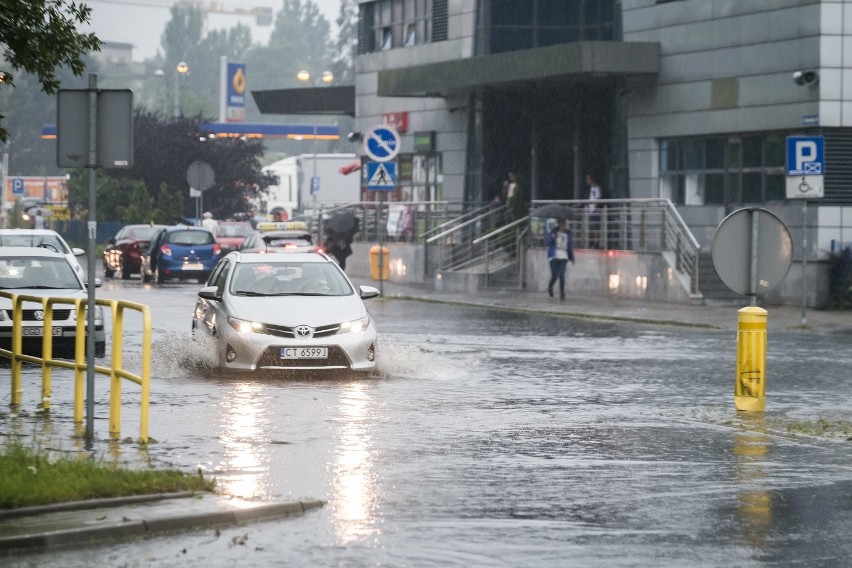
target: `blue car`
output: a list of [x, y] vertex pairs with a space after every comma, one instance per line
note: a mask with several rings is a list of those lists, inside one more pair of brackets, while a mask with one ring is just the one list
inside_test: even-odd
[[168, 279], [177, 278], [181, 280], [196, 279], [201, 283], [205, 282], [221, 255], [221, 249], [211, 232], [199, 227], [180, 225], [161, 228], [152, 235], [147, 254], [142, 255], [141, 269], [143, 281], [148, 282], [154, 279], [159, 284]]

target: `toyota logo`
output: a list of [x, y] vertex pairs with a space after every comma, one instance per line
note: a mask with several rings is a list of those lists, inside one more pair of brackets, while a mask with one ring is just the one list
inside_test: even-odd
[[300, 325], [295, 328], [295, 333], [296, 337], [305, 339], [309, 339], [313, 337], [314, 332], [313, 328], [307, 325]]
[[44, 311], [40, 310], [35, 310], [34, 315], [35, 319], [39, 321], [43, 321], [44, 317]]

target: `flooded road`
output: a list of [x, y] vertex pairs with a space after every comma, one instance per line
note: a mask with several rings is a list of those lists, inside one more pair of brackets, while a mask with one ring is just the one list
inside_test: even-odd
[[[327, 506], [298, 517], [101, 547], [15, 557], [11, 566], [330, 566], [845, 566], [852, 555], [852, 468], [849, 421], [852, 404], [852, 348], [847, 337], [797, 333], [771, 335], [768, 350], [767, 411], [763, 417], [735, 413], [733, 402], [734, 333], [587, 321], [381, 298], [367, 302], [380, 332], [379, 371], [369, 378], [319, 381], [219, 376], [209, 361], [209, 346], [190, 341], [189, 328], [196, 284], [154, 286], [110, 281], [100, 290], [103, 297], [124, 298], [151, 306], [155, 324], [149, 449], [106, 443], [107, 382], [98, 382], [97, 449], [104, 460], [136, 466], [174, 467], [215, 477], [223, 493], [250, 500], [322, 499]], [[60, 440], [70, 448], [70, 383], [54, 378], [54, 413], [49, 421], [2, 412], [0, 427], [28, 439]], [[138, 433], [138, 394], [132, 385], [124, 388], [122, 437]], [[32, 408], [38, 396], [38, 378], [29, 370], [24, 406]], [[133, 337], [125, 358], [133, 363]]]

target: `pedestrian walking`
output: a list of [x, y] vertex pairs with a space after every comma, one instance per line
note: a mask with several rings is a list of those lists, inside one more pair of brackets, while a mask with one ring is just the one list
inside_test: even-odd
[[45, 229], [46, 225], [45, 218], [42, 209], [39, 208], [35, 210], [33, 220], [33, 229]]
[[551, 272], [551, 276], [548, 287], [548, 292], [551, 297], [554, 297], [553, 286], [559, 280], [560, 301], [564, 301], [565, 297], [565, 274], [568, 261], [575, 264], [572, 233], [567, 227], [565, 218], [561, 218], [557, 220], [557, 225], [547, 234], [548, 258]]
[[602, 190], [596, 179], [593, 175], [589, 174], [586, 177], [586, 183], [589, 187], [588, 200], [589, 232], [590, 248], [599, 248], [601, 240], [600, 231], [600, 213], [598, 209], [598, 202], [602, 197]]
[[203, 213], [202, 227], [206, 229], [212, 233], [215, 238], [219, 236], [219, 226], [217, 221], [213, 217], [212, 213], [208, 211], [208, 212]]

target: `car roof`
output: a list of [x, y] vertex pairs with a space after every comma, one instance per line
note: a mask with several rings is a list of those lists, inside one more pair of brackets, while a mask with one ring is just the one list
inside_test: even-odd
[[258, 253], [232, 252], [229, 256], [233, 255], [237, 263], [247, 263], [266, 264], [278, 262], [297, 263], [328, 263], [333, 261], [323, 254], [314, 252], [294, 252], [285, 254], [275, 253]]
[[45, 235], [56, 236], [60, 236], [56, 231], [49, 229], [0, 229], [0, 235], [35, 235], [40, 236]]
[[61, 258], [67, 262], [67, 258], [64, 254], [44, 248], [34, 247], [25, 247], [3, 246], [0, 249], [0, 257], [34, 257]]
[[165, 226], [165, 230], [168, 232], [171, 232], [179, 230], [190, 230], [207, 232], [209, 233], [210, 231], [202, 227], [187, 225], [176, 225], [172, 226]]
[[290, 238], [306, 236], [310, 236], [310, 232], [303, 230], [284, 230], [280, 231], [265, 231], [259, 232], [264, 240], [279, 238]]

